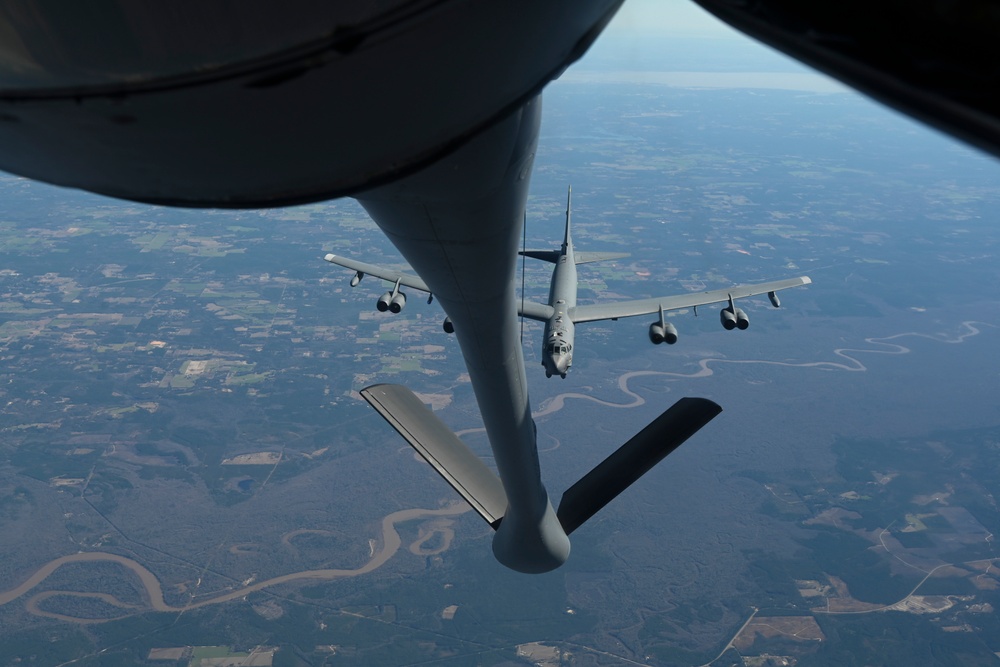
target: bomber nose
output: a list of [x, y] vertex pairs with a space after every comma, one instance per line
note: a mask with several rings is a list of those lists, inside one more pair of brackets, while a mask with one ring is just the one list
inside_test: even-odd
[[555, 365], [557, 370], [559, 374], [565, 374], [569, 367], [571, 359], [568, 355], [560, 355], [556, 360]]

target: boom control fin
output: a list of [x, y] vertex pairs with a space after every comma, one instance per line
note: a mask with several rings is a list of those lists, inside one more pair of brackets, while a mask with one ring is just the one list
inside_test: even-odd
[[361, 390], [360, 394], [495, 530], [507, 508], [507, 499], [500, 478], [462, 441], [410, 390], [404, 386], [393, 384], [377, 384]]
[[556, 513], [565, 532], [570, 534], [704, 426], [723, 410], [719, 405], [708, 399], [687, 397], [681, 399], [588, 473], [565, 492]]
[[[495, 529], [499, 526], [507, 509], [507, 499], [500, 478], [463, 442], [407, 387], [394, 384], [377, 384], [361, 390], [362, 397]], [[588, 473], [565, 492], [556, 514], [563, 530], [568, 536], [720, 413], [723, 409], [710, 399], [686, 397], [682, 398]]]

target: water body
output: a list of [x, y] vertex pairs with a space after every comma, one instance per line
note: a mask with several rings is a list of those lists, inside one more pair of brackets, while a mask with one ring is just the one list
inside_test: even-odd
[[[277, 585], [302, 580], [328, 580], [359, 576], [373, 571], [391, 559], [400, 548], [402, 541], [395, 527], [399, 523], [425, 517], [439, 517], [459, 515], [469, 511], [470, 507], [464, 503], [456, 503], [444, 508], [436, 509], [412, 508], [395, 512], [386, 516], [382, 522], [382, 549], [374, 553], [369, 562], [357, 569], [330, 569], [310, 570], [292, 573], [259, 582], [221, 595], [184, 606], [172, 606], [165, 602], [161, 585], [155, 575], [138, 561], [119, 555], [103, 552], [83, 552], [61, 557], [43, 565], [20, 585], [0, 594], [0, 605], [7, 604], [27, 594], [64, 564], [86, 562], [114, 562], [132, 570], [139, 578], [143, 585], [149, 605], [153, 610], [163, 612], [179, 612], [241, 598], [253, 592]], [[48, 591], [29, 597], [26, 608], [33, 613], [63, 620], [84, 623], [98, 622], [113, 619], [96, 619], [78, 618], [39, 610], [38, 605], [43, 599], [57, 595], [79, 595], [78, 592]], [[135, 608], [105, 594], [86, 594], [114, 605], [129, 609]], [[443, 539], [442, 551], [450, 545], [450, 539]], [[427, 539], [429, 535], [418, 538], [418, 546]]]

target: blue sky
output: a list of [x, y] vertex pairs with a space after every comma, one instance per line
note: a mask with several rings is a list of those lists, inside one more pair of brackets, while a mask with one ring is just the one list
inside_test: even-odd
[[665, 36], [680, 36], [743, 39], [741, 35], [702, 9], [690, 0], [627, 0], [607, 30], [606, 35], [614, 37], [626, 37], [631, 34], [661, 34]]
[[560, 80], [578, 82], [623, 82], [667, 85], [698, 88], [775, 88], [821, 92], [846, 92], [847, 88], [828, 77], [750, 38], [717, 19], [691, 0], [626, 0], [614, 19], [582, 62], [571, 68]]

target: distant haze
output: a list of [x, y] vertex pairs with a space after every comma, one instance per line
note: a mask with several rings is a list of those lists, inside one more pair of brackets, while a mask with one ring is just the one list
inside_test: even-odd
[[850, 92], [845, 86], [822, 74], [810, 72], [703, 72], [681, 71], [623, 71], [599, 72], [583, 70], [570, 70], [560, 80], [568, 83], [625, 84], [655, 84], [686, 88], [715, 89], [726, 89], [737, 88], [787, 90], [827, 93]]
[[606, 36], [616, 39], [638, 34], [647, 35], [654, 34], [666, 36], [725, 38], [739, 38], [740, 34], [689, 0], [627, 0], [605, 32]]

